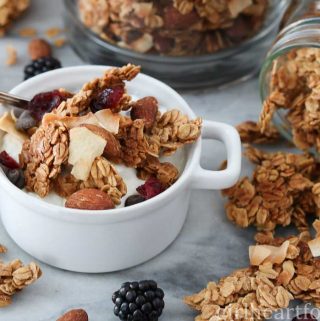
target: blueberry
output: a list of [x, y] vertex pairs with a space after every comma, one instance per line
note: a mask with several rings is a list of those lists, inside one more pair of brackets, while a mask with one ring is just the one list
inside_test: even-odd
[[125, 202], [125, 207], [128, 207], [145, 201], [145, 198], [140, 195], [132, 195], [128, 197]]
[[139, 287], [139, 283], [137, 282], [131, 282], [130, 284], [130, 288], [134, 290], [137, 290]]
[[118, 306], [115, 306], [114, 309], [114, 313], [117, 317], [119, 314], [120, 310]]

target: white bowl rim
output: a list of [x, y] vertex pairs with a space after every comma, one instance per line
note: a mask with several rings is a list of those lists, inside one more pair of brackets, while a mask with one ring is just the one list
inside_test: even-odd
[[[111, 223], [127, 220], [134, 219], [142, 215], [148, 215], [156, 207], [161, 207], [162, 202], [179, 192], [181, 188], [189, 182], [193, 167], [194, 168], [197, 166], [200, 158], [201, 148], [201, 138], [189, 148], [192, 149], [187, 153], [192, 156], [188, 158], [185, 167], [177, 181], [169, 188], [157, 196], [146, 201], [129, 207], [124, 207], [107, 210], [88, 210], [72, 209], [49, 203], [29, 194], [13, 185], [2, 172], [0, 176], [0, 183], [12, 197], [27, 207], [36, 207], [42, 210], [42, 214], [57, 219], [61, 219], [87, 223], [95, 223], [101, 221]], [[74, 72], [84, 72], [88, 71], [103, 72], [114, 66], [90, 65], [66, 67], [41, 74], [23, 82], [17, 86], [13, 88], [10, 92], [14, 94], [18, 94], [28, 85], [44, 81], [49, 78], [57, 77]], [[153, 82], [156, 86], [161, 87], [182, 103], [177, 107], [194, 119], [196, 116], [185, 100], [173, 89], [164, 83], [150, 76], [140, 73], [136, 78], [149, 82]]]

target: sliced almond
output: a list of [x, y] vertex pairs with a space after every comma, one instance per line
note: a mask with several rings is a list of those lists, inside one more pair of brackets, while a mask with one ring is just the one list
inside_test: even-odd
[[99, 111], [94, 114], [101, 125], [103, 127], [110, 132], [114, 134], [117, 134], [119, 130], [119, 126], [121, 117], [119, 114], [115, 114], [109, 109], [104, 109]]
[[0, 130], [1, 130], [9, 134], [10, 134], [18, 139], [22, 142], [23, 142], [28, 139], [28, 136], [25, 134], [17, 130], [15, 125], [15, 121], [12, 117], [11, 113], [7, 112], [6, 111], [0, 119]]
[[77, 117], [61, 116], [57, 114], [51, 113], [45, 114], [42, 121], [42, 124], [45, 125], [55, 121], [58, 121], [63, 122], [64, 125], [69, 129], [73, 128], [78, 127], [83, 124], [86, 124], [99, 125], [97, 119], [93, 113], [89, 112], [89, 113], [83, 116]]
[[77, 179], [85, 181], [89, 176], [93, 161], [97, 157], [102, 155], [106, 145], [106, 141], [101, 137], [95, 134], [87, 128], [83, 127], [77, 127], [71, 129], [69, 133], [70, 134], [69, 157], [68, 161], [73, 167], [71, 174]]
[[313, 256], [314, 257], [319, 257], [320, 255], [320, 237], [318, 237], [308, 242], [308, 245], [310, 249]]

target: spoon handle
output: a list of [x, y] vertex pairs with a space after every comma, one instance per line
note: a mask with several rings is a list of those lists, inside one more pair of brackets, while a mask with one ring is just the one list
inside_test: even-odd
[[28, 109], [28, 107], [29, 101], [27, 100], [11, 94], [3, 92], [0, 91], [0, 103], [2, 103], [14, 106], [15, 107], [23, 109]]

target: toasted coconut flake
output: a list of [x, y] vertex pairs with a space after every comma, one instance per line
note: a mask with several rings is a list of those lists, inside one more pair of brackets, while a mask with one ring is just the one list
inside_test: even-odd
[[314, 257], [319, 257], [320, 255], [320, 237], [318, 237], [308, 242], [308, 245], [313, 256]]
[[249, 249], [249, 256], [251, 265], [256, 266], [258, 266], [271, 254], [271, 250], [266, 247], [267, 246], [261, 245], [258, 245], [254, 246], [250, 246]]
[[0, 130], [1, 130], [9, 134], [10, 134], [18, 139], [22, 142], [23, 142], [28, 139], [28, 136], [25, 134], [17, 130], [15, 124], [15, 120], [13, 119], [11, 114], [7, 112], [6, 111], [0, 119]]
[[245, 9], [251, 5], [252, 5], [252, 0], [240, 0], [242, 1], [236, 0], [229, 0], [228, 3], [228, 8], [230, 12], [232, 17], [236, 17]]
[[279, 247], [267, 245], [262, 245], [250, 246], [249, 249], [249, 253], [250, 261], [251, 265], [256, 266], [261, 264], [264, 263], [280, 264], [285, 260], [287, 253], [289, 245], [289, 241], [286, 241]]
[[101, 156], [103, 152], [106, 145], [106, 141], [102, 138], [84, 127], [78, 127], [70, 130], [70, 136], [69, 157], [68, 161], [73, 167], [71, 174], [77, 179], [82, 180], [86, 180], [89, 176], [92, 165], [96, 157]]
[[57, 121], [61, 122], [69, 129], [71, 129], [77, 127], [84, 124], [99, 125], [99, 123], [97, 119], [93, 113], [89, 111], [89, 113], [85, 115], [80, 117], [66, 116], [62, 116], [58, 114], [49, 113], [44, 116], [42, 122], [43, 125], [46, 125], [52, 122]]
[[119, 114], [115, 114], [109, 109], [104, 109], [99, 111], [94, 114], [101, 126], [103, 127], [110, 132], [114, 134], [118, 134], [120, 121], [121, 116]]
[[320, 220], [315, 220], [313, 224], [313, 228], [315, 229], [316, 233], [316, 237], [320, 237]]

